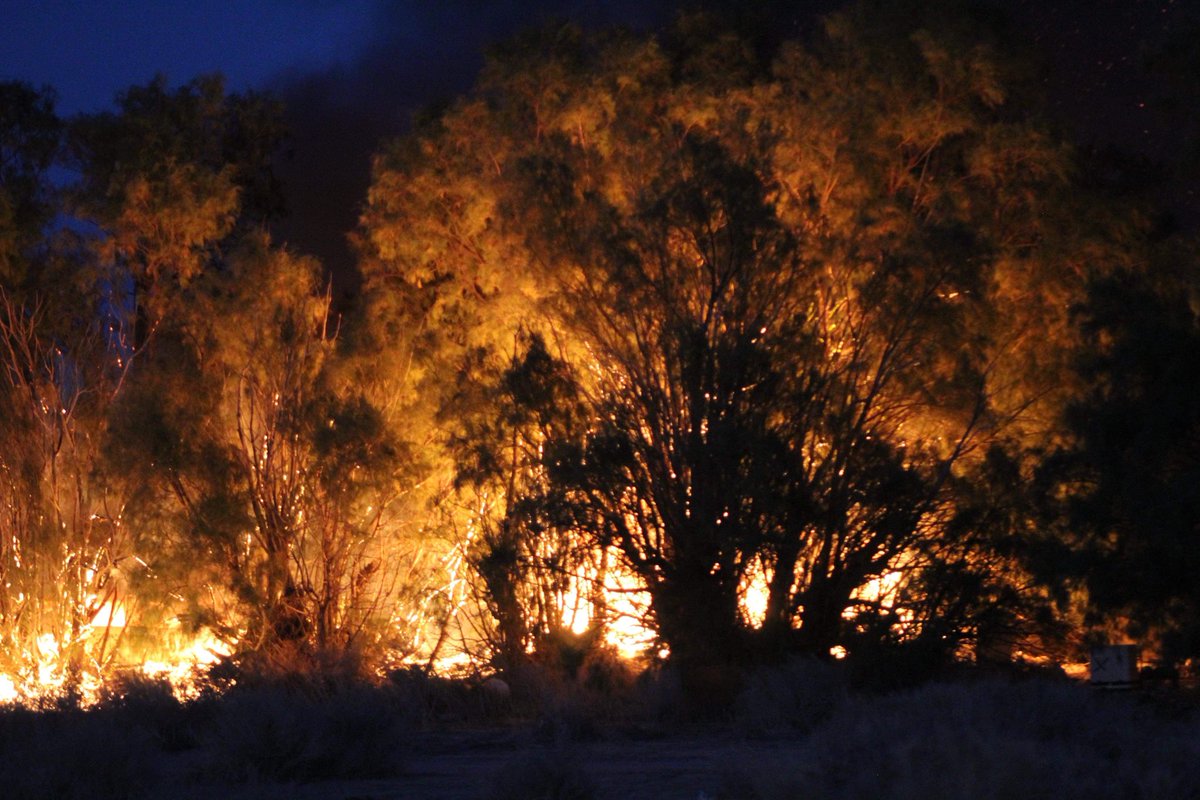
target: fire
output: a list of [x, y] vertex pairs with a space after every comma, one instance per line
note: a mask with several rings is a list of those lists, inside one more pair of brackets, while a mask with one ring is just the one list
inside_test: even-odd
[[113, 628], [124, 628], [126, 624], [126, 612], [123, 604], [109, 600], [97, 610], [91, 621], [91, 627], [96, 629]]
[[755, 561], [743, 579], [739, 588], [739, 603], [742, 614], [751, 627], [760, 628], [765, 622], [769, 599], [769, 590], [768, 577], [760, 561]]
[[16, 685], [13, 681], [11, 677], [5, 674], [0, 674], [0, 704], [11, 704], [17, 702], [21, 696]]
[[632, 572], [614, 568], [610, 565], [601, 576], [600, 569], [592, 568], [584, 575], [573, 581], [564, 596], [561, 623], [575, 634], [584, 634], [594, 623], [594, 607], [590, 598], [597, 583], [600, 583], [598, 596], [604, 619], [604, 641], [625, 659], [634, 659], [643, 655], [656, 639], [655, 634], [645, 623], [650, 607], [650, 596]]
[[[877, 606], [884, 609], [890, 609], [894, 607], [897, 601], [903, 578], [903, 573], [899, 570], [892, 570], [870, 580], [851, 595], [853, 600]], [[854, 608], [849, 608], [844, 614], [844, 618], [852, 618], [855, 614]]]
[[146, 660], [140, 665], [141, 672], [148, 677], [166, 680], [171, 686], [176, 696], [181, 700], [197, 697], [200, 691], [196, 680], [198, 672], [205, 667], [212, 666], [233, 651], [231, 645], [216, 638], [207, 632], [202, 632], [199, 636], [172, 654], [170, 658], [165, 660]]
[[[98, 663], [93, 656], [73, 665], [66, 656], [67, 647], [52, 633], [46, 632], [38, 636], [32, 648], [24, 654], [24, 666], [13, 673], [0, 673], [0, 704], [33, 704], [69, 693], [85, 706], [94, 705], [100, 698], [105, 680], [117, 672], [137, 672], [147, 677], [166, 680], [179, 700], [195, 697], [200, 692], [197, 680], [199, 671], [233, 652], [231, 645], [214, 637], [210, 632], [202, 631], [199, 635], [173, 645], [162, 643], [159, 651], [135, 664]], [[86, 647], [126, 626], [125, 611], [121, 605], [105, 604], [93, 617], [80, 642], [86, 652], [97, 652], [99, 647]]]
[[608, 618], [606, 622], [606, 641], [618, 651], [622, 657], [630, 659], [642, 656], [657, 638], [645, 623], [650, 607], [650, 596], [641, 586], [640, 581], [630, 572], [610, 572], [603, 591]]

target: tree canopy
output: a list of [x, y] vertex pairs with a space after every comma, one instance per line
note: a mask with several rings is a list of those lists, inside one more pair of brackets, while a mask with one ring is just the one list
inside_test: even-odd
[[[944, 568], [944, 559], [987, 538], [970, 535], [959, 488], [992, 447], [1026, 451], [1045, 442], [1061, 403], [1071, 340], [1070, 306], [1083, 297], [1086, 275], [1100, 275], [1120, 264], [1128, 248], [1118, 235], [1077, 221], [1071, 150], [1028, 111], [1019, 70], [994, 41], [980, 40], [952, 16], [872, 15], [857, 7], [831, 17], [817, 41], [783, 43], [769, 61], [751, 43], [704, 17], [686, 18], [666, 42], [616, 32], [587, 37], [568, 25], [531, 32], [495, 55], [474, 93], [380, 157], [362, 228], [367, 290], [399, 280], [423, 293], [432, 316], [457, 338], [450, 353], [511, 352], [515, 324], [539, 331], [571, 378], [588, 423], [545, 441], [541, 467], [574, 512], [568, 526], [598, 547], [614, 546], [650, 593], [656, 629], [679, 660], [728, 661], [752, 639], [772, 653], [797, 647], [820, 654], [843, 642], [868, 588], [892, 572], [914, 587]], [[765, 622], [755, 636], [741, 608], [752, 572], [769, 585]], [[905, 629], [943, 638], [951, 650], [973, 621], [952, 619]]]

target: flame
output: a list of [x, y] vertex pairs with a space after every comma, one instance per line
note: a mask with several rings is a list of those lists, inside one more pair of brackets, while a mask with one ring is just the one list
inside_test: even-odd
[[16, 685], [10, 676], [4, 674], [0, 674], [0, 703], [5, 705], [15, 703], [20, 699], [21, 695]]
[[[892, 570], [870, 580], [852, 594], [852, 599], [877, 606], [884, 609], [892, 609], [896, 605], [904, 574], [899, 570]], [[852, 618], [856, 613], [852, 607], [842, 614], [846, 618]]]
[[90, 623], [91, 627], [99, 629], [108, 628], [124, 628], [126, 624], [126, 612], [123, 604], [109, 600], [97, 610]]
[[[121, 604], [105, 603], [96, 613], [77, 642], [63, 643], [51, 632], [42, 633], [22, 656], [23, 665], [9, 673], [0, 673], [0, 704], [36, 705], [47, 699], [59, 698], [68, 693], [84, 707], [93, 705], [100, 700], [105, 681], [117, 672], [139, 672], [145, 676], [167, 681], [178, 698], [182, 700], [197, 697], [201, 690], [197, 680], [202, 668], [216, 663], [232, 652], [232, 645], [204, 631], [193, 637], [171, 643], [177, 636], [175, 631], [170, 632], [155, 652], [136, 663], [98, 663], [96, 654], [101, 648], [96, 641], [106, 641], [112, 647], [111, 633], [126, 626], [125, 610]], [[73, 649], [81, 648], [87, 656], [72, 663], [67, 656], [68, 646]]]
[[760, 561], [756, 560], [749, 568], [739, 587], [739, 603], [740, 609], [746, 621], [754, 628], [761, 628], [765, 620], [769, 601], [769, 586], [767, 574]]
[[617, 650], [622, 657], [629, 659], [641, 657], [656, 640], [656, 635], [645, 623], [650, 607], [650, 595], [642, 586], [641, 581], [629, 571], [611, 570], [608, 575], [602, 594], [608, 615], [605, 634], [606, 642]]
[[599, 568], [593, 567], [571, 582], [564, 594], [561, 611], [561, 624], [576, 634], [583, 634], [596, 623], [594, 616], [597, 603], [603, 615], [604, 642], [626, 659], [640, 658], [654, 642], [656, 635], [645, 623], [650, 606], [650, 597], [639, 579], [630, 571], [612, 566], [616, 562], [615, 554], [610, 554], [609, 564], [602, 574]]
[[147, 660], [142, 663], [140, 669], [145, 676], [168, 681], [178, 699], [183, 700], [195, 698], [200, 694], [200, 688], [197, 682], [197, 676], [202, 668], [213, 665], [232, 653], [232, 644], [218, 639], [206, 630], [164, 660]]

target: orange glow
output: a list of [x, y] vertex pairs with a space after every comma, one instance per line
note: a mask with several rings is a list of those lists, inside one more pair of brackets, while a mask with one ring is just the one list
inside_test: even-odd
[[[134, 670], [148, 677], [166, 680], [180, 699], [195, 697], [200, 691], [196, 680], [199, 669], [214, 664], [233, 651], [230, 644], [219, 640], [207, 631], [189, 639], [181, 640], [171, 631], [167, 631], [157, 651], [136, 665], [99, 664], [92, 653], [100, 649], [98, 642], [109, 636], [107, 646], [112, 647], [113, 632], [127, 625], [123, 606], [106, 603], [94, 616], [91, 625], [86, 626], [79, 643], [87, 654], [82, 663], [72, 668], [66, 661], [66, 648], [52, 632], [39, 635], [32, 649], [23, 654], [24, 667], [13, 673], [0, 673], [0, 704], [34, 704], [41, 700], [59, 697], [69, 688], [85, 707], [98, 702], [104, 682], [116, 670]], [[67, 676], [75, 669], [73, 681]]]
[[[634, 574], [610, 565], [606, 571], [597, 596], [604, 613], [604, 641], [624, 658], [633, 659], [642, 656], [655, 639], [655, 633], [644, 624], [650, 605], [650, 597]], [[571, 581], [569, 588], [564, 594], [561, 623], [575, 634], [583, 634], [594, 624], [591, 596], [600, 577], [598, 569], [591, 569], [587, 574]], [[617, 562], [616, 553], [611, 553], [610, 563]]]
[[760, 562], [755, 561], [743, 579], [739, 589], [739, 603], [742, 614], [752, 628], [760, 628], [765, 620], [769, 599], [769, 590], [768, 577]]
[[640, 582], [632, 573], [610, 570], [603, 592], [604, 600], [607, 610], [606, 641], [624, 657], [632, 659], [642, 656], [655, 640], [655, 633], [644, 624], [650, 609], [650, 596], [641, 586]]
[[164, 655], [164, 660], [146, 660], [141, 666], [141, 672], [148, 677], [163, 679], [170, 683], [175, 694], [180, 700], [193, 698], [199, 694], [199, 688], [196, 682], [197, 673], [201, 668], [214, 665], [233, 651], [230, 644], [219, 640], [207, 632], [203, 632], [189, 643], [175, 651]]
[[0, 674], [0, 704], [11, 704], [17, 702], [21, 696], [16, 685], [10, 676], [4, 674]]
[[99, 608], [90, 623], [93, 628], [122, 628], [126, 626], [126, 613], [124, 605], [110, 600]]
[[[903, 578], [903, 573], [899, 570], [893, 570], [870, 580], [852, 594], [852, 599], [858, 601], [877, 606], [884, 609], [890, 609], [895, 606]], [[849, 608], [842, 615], [846, 618], [852, 618], [855, 614], [853, 608]]]

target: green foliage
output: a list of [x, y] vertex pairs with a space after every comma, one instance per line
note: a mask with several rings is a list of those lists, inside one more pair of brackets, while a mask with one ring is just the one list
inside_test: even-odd
[[280, 136], [277, 105], [260, 95], [227, 95], [219, 78], [202, 78], [171, 91], [162, 79], [120, 95], [117, 111], [78, 118], [71, 127], [71, 146], [83, 178], [73, 191], [74, 210], [103, 226], [88, 265], [111, 286], [128, 286], [129, 296], [112, 298], [116, 355], [126, 366], [104, 440], [106, 464], [114, 469], [129, 500], [121, 513], [158, 539], [153, 552], [140, 554], [151, 576], [138, 590], [171, 603], [190, 629], [208, 627], [250, 652], [282, 647], [279, 658], [321, 661], [312, 651], [362, 654], [364, 647], [395, 644], [383, 629], [400, 592], [401, 546], [396, 516], [408, 450], [399, 443], [393, 423], [343, 367], [319, 264], [276, 247], [260, 228], [278, 211], [270, 162]]
[[278, 105], [257, 94], [227, 95], [220, 76], [201, 77], [171, 92], [162, 77], [143, 87], [132, 87], [117, 98], [118, 111], [81, 116], [73, 120], [68, 134], [69, 156], [83, 178], [71, 191], [73, 213], [102, 227], [106, 234], [95, 243], [102, 266], [116, 266], [120, 281], [125, 271], [133, 278], [140, 325], [152, 327], [169, 316], [188, 314], [180, 304], [190, 283], [214, 267], [220, 245], [267, 222], [278, 210], [278, 189], [269, 164], [282, 135]]

